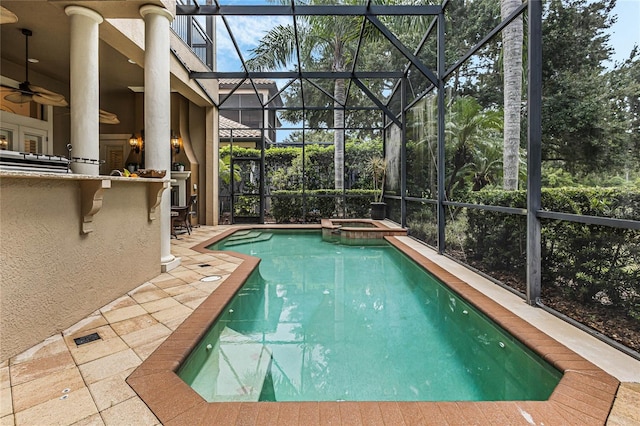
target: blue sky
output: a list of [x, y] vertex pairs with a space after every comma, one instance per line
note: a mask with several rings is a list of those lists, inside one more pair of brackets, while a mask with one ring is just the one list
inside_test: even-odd
[[612, 28], [610, 42], [615, 51], [614, 57], [614, 61], [620, 62], [627, 58], [633, 47], [634, 43], [640, 45], [640, 0], [618, 0], [614, 12], [618, 17], [618, 21]]
[[[640, 45], [640, 0], [618, 0], [613, 13], [618, 16], [617, 21], [610, 30], [610, 44], [615, 51], [609, 66], [613, 66], [615, 62], [621, 62], [628, 58], [634, 44]], [[264, 16], [249, 17], [241, 16], [229, 16], [227, 20], [237, 42], [246, 58], [249, 50], [257, 45], [259, 41], [269, 29], [277, 25], [286, 25], [292, 23], [292, 17]], [[216, 23], [217, 56], [218, 60], [217, 71], [241, 71], [242, 68], [235, 49], [222, 20], [218, 17]], [[222, 0], [223, 4], [265, 4], [264, 0]], [[287, 135], [278, 135], [278, 140]]]
[[[248, 56], [248, 51], [258, 45], [259, 41], [265, 34], [270, 29], [278, 25], [286, 25], [292, 23], [292, 18], [280, 16], [230, 16], [226, 19], [236, 41], [240, 47], [246, 60]], [[222, 20], [218, 17], [216, 20], [216, 33], [218, 65], [218, 71], [243, 71], [239, 59], [228, 32]]]
[[[614, 12], [618, 17], [617, 23], [611, 28], [610, 44], [616, 50], [612, 60], [619, 62], [627, 58], [634, 44], [640, 45], [640, 0], [618, 0]], [[228, 21], [239, 45], [245, 54], [250, 48], [255, 47], [260, 39], [268, 29], [278, 24], [285, 25], [292, 22], [291, 18], [287, 17], [261, 16], [263, 17], [229, 17]], [[216, 22], [218, 47], [218, 71], [241, 71], [240, 63], [222, 22], [219, 17]], [[253, 4], [264, 3], [260, 0], [248, 1]], [[238, 3], [238, 1], [232, 2], [228, 1], [224, 3]]]

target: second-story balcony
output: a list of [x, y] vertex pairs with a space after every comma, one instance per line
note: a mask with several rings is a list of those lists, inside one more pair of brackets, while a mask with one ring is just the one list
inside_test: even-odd
[[[214, 43], [212, 37], [215, 30], [215, 20], [210, 16], [204, 17], [177, 15], [170, 26], [174, 31], [193, 51], [198, 58], [211, 70], [215, 70]], [[177, 4], [193, 4], [192, 0], [179, 0]]]

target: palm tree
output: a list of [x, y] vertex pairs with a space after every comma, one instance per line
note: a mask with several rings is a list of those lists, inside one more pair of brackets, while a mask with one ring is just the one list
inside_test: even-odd
[[240, 169], [238, 165], [234, 165], [232, 172], [231, 168], [231, 156], [227, 156], [219, 159], [219, 173], [220, 177], [225, 185], [229, 185], [233, 176], [233, 182], [241, 182], [241, 176]]
[[[502, 32], [503, 44], [504, 97], [504, 139], [503, 162], [503, 186], [505, 190], [518, 190], [518, 176], [520, 137], [520, 115], [522, 88], [522, 60], [523, 26], [522, 15], [513, 20]], [[503, 20], [521, 5], [522, 0], [501, 0], [501, 16]]]
[[[445, 190], [448, 200], [456, 188], [465, 184], [466, 171], [474, 166], [478, 168], [480, 164], [475, 164], [477, 149], [483, 146], [492, 136], [491, 131], [497, 132], [502, 129], [502, 119], [500, 111], [492, 110], [483, 110], [480, 104], [473, 98], [464, 96], [455, 100], [451, 106], [451, 111], [445, 126], [448, 140], [446, 144], [447, 170], [446, 186]], [[491, 167], [494, 165], [486, 164]]]
[[[335, 16], [298, 16], [296, 19], [300, 61], [302, 67], [313, 69], [323, 65], [333, 72], [345, 72], [351, 64], [355, 42], [359, 34], [362, 18]], [[277, 25], [264, 36], [257, 47], [252, 50], [252, 57], [246, 62], [249, 70], [264, 71], [287, 67], [296, 60], [296, 29], [291, 25]], [[334, 109], [333, 113], [334, 145], [335, 189], [344, 190], [344, 162], [345, 122], [344, 107], [346, 100], [345, 79], [334, 79]], [[310, 0], [308, 4], [324, 4], [323, 0]], [[345, 0], [344, 4], [352, 1]]]
[[471, 191], [479, 191], [487, 186], [495, 183], [496, 179], [499, 175], [502, 162], [502, 141], [497, 138], [487, 138], [482, 140], [479, 144], [474, 147], [474, 161], [468, 165], [470, 171], [472, 187]]
[[372, 181], [373, 190], [375, 191], [374, 198], [374, 202], [379, 203], [383, 202], [383, 196], [386, 171], [387, 164], [386, 160], [381, 157], [376, 155], [370, 158], [366, 164], [365, 171], [370, 174]]

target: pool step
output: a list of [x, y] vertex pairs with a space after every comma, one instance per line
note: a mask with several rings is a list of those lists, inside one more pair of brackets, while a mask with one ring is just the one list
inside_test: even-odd
[[262, 233], [259, 231], [246, 230], [244, 231], [238, 231], [232, 234], [227, 240], [230, 241], [234, 241], [246, 239], [251, 238], [253, 238], [260, 235]]
[[235, 238], [234, 239], [235, 235], [229, 238], [225, 243], [225, 247], [228, 247], [252, 243], [266, 241], [270, 239], [274, 235], [268, 232], [255, 232], [251, 232], [248, 234]]
[[196, 378], [191, 386], [195, 389], [210, 402], [222, 401], [257, 402], [259, 399], [272, 363], [272, 353], [266, 346], [225, 326], [222, 331], [219, 340], [211, 350], [210, 360], [213, 364], [203, 366], [202, 370], [213, 369], [217, 370], [217, 374], [213, 376], [204, 373]]

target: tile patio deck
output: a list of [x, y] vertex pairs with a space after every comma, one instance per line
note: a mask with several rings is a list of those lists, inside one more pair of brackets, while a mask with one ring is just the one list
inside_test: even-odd
[[[190, 248], [227, 230], [229, 226], [203, 227], [195, 228], [191, 236], [183, 235], [180, 240], [172, 240], [172, 253], [182, 259], [181, 266], [168, 273], [161, 274], [97, 311], [77, 324], [17, 356], [0, 364], [0, 425], [153, 425], [161, 423], [126, 382], [126, 378], [242, 263], [242, 259], [222, 253], [202, 254]], [[640, 425], [640, 363], [618, 352], [539, 309], [531, 308], [513, 295], [406, 237], [401, 237], [404, 242], [483, 292], [516, 314], [567, 346], [621, 381], [607, 425]], [[327, 413], [314, 411], [317, 405], [305, 403], [291, 406], [292, 410], [276, 409], [270, 416], [267, 409], [260, 409], [259, 413], [249, 413], [239, 405], [231, 423], [246, 424], [247, 417], [262, 424], [306, 424], [308, 410], [329, 421], [329, 414], [339, 424], [371, 424], [381, 404], [371, 403], [371, 410], [360, 410], [359, 416], [347, 407], [350, 403], [336, 403], [336, 410]], [[403, 403], [385, 403], [398, 415], [384, 424], [430, 424], [437, 420], [404, 409]], [[102, 339], [77, 347], [73, 338], [98, 332]], [[220, 274], [222, 281], [200, 282], [201, 277]], [[534, 403], [522, 403], [520, 409], [535, 413]], [[577, 416], [574, 423], [559, 419], [557, 424], [583, 424]], [[485, 418], [484, 424], [503, 424], [507, 417], [495, 422]], [[523, 417], [508, 424], [531, 424]], [[440, 409], [456, 409], [455, 403], [446, 403]], [[341, 419], [340, 413], [349, 414]]]

